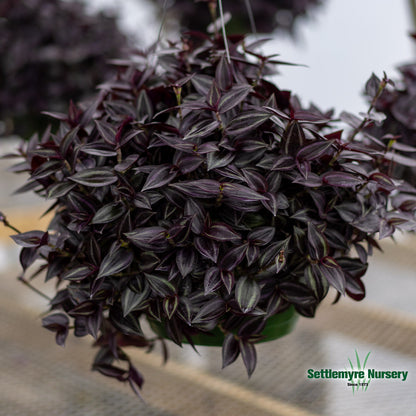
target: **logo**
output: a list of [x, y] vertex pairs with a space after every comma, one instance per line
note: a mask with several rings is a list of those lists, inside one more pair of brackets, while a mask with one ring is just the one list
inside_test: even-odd
[[400, 381], [404, 382], [407, 380], [409, 372], [404, 370], [378, 370], [367, 366], [369, 357], [371, 352], [367, 353], [363, 360], [361, 360], [356, 349], [355, 352], [355, 363], [348, 357], [348, 364], [345, 370], [323, 369], [307, 369], [307, 379], [328, 379], [337, 380], [342, 379], [346, 380], [346, 386], [352, 389], [353, 394], [358, 391], [367, 391], [371, 381], [377, 379], [383, 379]]

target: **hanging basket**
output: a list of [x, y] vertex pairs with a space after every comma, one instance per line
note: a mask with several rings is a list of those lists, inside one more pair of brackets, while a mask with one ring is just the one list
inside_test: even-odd
[[[263, 337], [257, 342], [260, 343], [271, 341], [282, 337], [290, 333], [293, 329], [298, 319], [298, 316], [293, 305], [286, 310], [271, 317], [267, 320], [265, 327], [261, 334]], [[206, 346], [221, 347], [224, 340], [224, 334], [219, 327], [217, 327], [209, 333], [193, 335], [192, 340], [195, 345]], [[163, 324], [154, 320], [149, 320], [149, 323], [153, 331], [159, 336], [163, 338], [170, 339]], [[182, 342], [188, 345], [188, 341], [185, 337]]]

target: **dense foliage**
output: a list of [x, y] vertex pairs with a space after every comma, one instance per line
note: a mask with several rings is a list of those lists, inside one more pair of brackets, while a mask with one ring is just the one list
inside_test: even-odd
[[[401, 78], [394, 84], [385, 89], [377, 98], [374, 102], [374, 109], [385, 116], [384, 120], [378, 125], [369, 126], [368, 132], [379, 137], [383, 137], [393, 151], [397, 153], [397, 157], [401, 157], [401, 163], [397, 166], [392, 166], [389, 174], [399, 178], [404, 178], [414, 185], [416, 185], [416, 172], [414, 160], [416, 159], [416, 62], [400, 65], [399, 70], [401, 74]], [[371, 85], [367, 85], [366, 94], [370, 100], [374, 99], [373, 93]], [[411, 157], [412, 161], [405, 159]]]
[[44, 118], [40, 115], [41, 111], [53, 108], [56, 112], [65, 110], [70, 99], [77, 101], [94, 93], [96, 85], [110, 76], [111, 68], [104, 64], [108, 59], [121, 56], [126, 45], [126, 39], [117, 28], [115, 18], [104, 14], [87, 15], [84, 5], [79, 1], [43, 0], [1, 0], [0, 5], [0, 119], [15, 124], [8, 127], [6, 134], [13, 132], [24, 136], [29, 135], [38, 129]]
[[[252, 12], [257, 31], [263, 33], [269, 33], [277, 30], [289, 33], [294, 34], [298, 20], [307, 17], [311, 10], [322, 4], [322, 0], [249, 0], [249, 6]], [[214, 15], [216, 14], [217, 0], [174, 0], [170, 5], [169, 12], [178, 20], [183, 29], [199, 30], [207, 28], [213, 20], [207, 12], [207, 4], [212, 10]], [[232, 20], [227, 23], [227, 31], [230, 33], [239, 34], [251, 32], [252, 26], [250, 22], [249, 12], [247, 9], [247, 0], [223, 0], [224, 11], [231, 14]], [[163, 10], [164, 0], [154, 0]]]
[[[72, 104], [68, 116], [55, 115], [62, 121], [58, 130], [34, 137], [17, 154], [25, 159], [14, 170], [28, 172], [31, 178], [20, 191], [33, 191], [51, 200], [54, 217], [47, 232], [37, 230], [14, 235], [14, 240], [23, 247], [19, 258], [25, 271], [38, 259], [44, 260], [35, 276], [42, 272], [57, 283], [58, 291], [51, 303], [52, 314], [42, 320], [45, 327], [56, 332], [56, 341], [63, 345], [71, 327], [76, 336], [92, 335], [100, 348], [93, 367], [104, 374], [140, 387], [143, 380], [121, 347], [129, 345], [152, 347], [155, 338], [145, 336], [141, 327], [142, 318], [161, 322], [171, 340], [180, 345], [185, 339], [192, 344], [192, 336], [219, 328], [224, 333], [223, 366], [233, 363], [240, 353], [250, 375], [256, 366], [255, 343], [260, 339], [266, 320], [293, 305], [298, 313], [311, 318], [330, 287], [359, 301], [366, 295], [362, 278], [367, 268], [367, 257], [378, 244], [375, 236], [388, 237], [398, 228], [414, 229], [415, 189], [380, 172], [379, 167], [389, 163], [389, 153], [379, 151], [379, 142], [366, 144], [360, 127], [348, 135], [331, 127], [330, 118], [313, 107], [304, 111], [288, 91], [282, 91], [266, 78], [280, 62], [257, 51], [262, 42], [247, 44], [243, 37], [229, 36], [231, 60], [227, 61], [222, 38], [199, 34], [197, 42], [191, 37], [158, 52], [153, 49], [124, 61], [120, 59], [118, 79], [107, 82], [93, 105], [84, 112]], [[127, 369], [114, 365], [116, 359], [128, 361]], [[384, 88], [385, 79], [376, 88]]]

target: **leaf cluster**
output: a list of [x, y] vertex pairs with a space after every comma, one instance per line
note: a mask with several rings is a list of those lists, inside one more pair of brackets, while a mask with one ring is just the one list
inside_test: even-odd
[[95, 93], [95, 87], [113, 74], [113, 70], [107, 63], [109, 58], [119, 57], [127, 45], [127, 38], [118, 30], [115, 17], [103, 13], [91, 14], [86, 12], [84, 4], [79, 1], [41, 0], [2, 0], [0, 6], [0, 120], [11, 120], [14, 124], [6, 134], [13, 133], [28, 137], [42, 126], [46, 127], [47, 123], [42, 121], [41, 111], [52, 108], [56, 111], [66, 111], [67, 105], [70, 99], [77, 101], [86, 98]]
[[[176, 345], [219, 328], [224, 335], [223, 366], [231, 364], [240, 354], [250, 375], [256, 366], [255, 343], [261, 339], [266, 319], [294, 305], [298, 313], [311, 318], [331, 285], [338, 293], [360, 301], [366, 294], [362, 278], [367, 270], [367, 258], [378, 245], [375, 236], [388, 237], [397, 229], [414, 227], [415, 189], [380, 172], [380, 151], [364, 141], [361, 132], [349, 141], [342, 132], [331, 127], [330, 116], [313, 107], [305, 111], [288, 91], [282, 91], [267, 78], [278, 61], [257, 51], [260, 43], [248, 44], [241, 36], [229, 36], [231, 61], [226, 60], [222, 38], [193, 33], [181, 42], [160, 50], [154, 48], [118, 62], [118, 77], [105, 83], [94, 104], [84, 111], [71, 105], [68, 116], [56, 115], [61, 121], [59, 129], [36, 136], [22, 146], [18, 155], [25, 159], [14, 168], [31, 176], [20, 191], [31, 191], [51, 200], [54, 217], [47, 232], [33, 231], [16, 235], [13, 239], [22, 246], [20, 261], [25, 271], [38, 259], [44, 261], [35, 274], [46, 272], [46, 280], [55, 280], [58, 290], [51, 304], [52, 314], [43, 320], [46, 327], [56, 332], [58, 344], [63, 344], [71, 326], [75, 336], [93, 335], [101, 348], [93, 367], [104, 374], [140, 387], [142, 379], [121, 348], [130, 345], [152, 348], [154, 341], [143, 334], [142, 319], [159, 322]], [[113, 365], [118, 358], [128, 363], [126, 370]]]
[[365, 130], [370, 139], [374, 142], [374, 137], [378, 137], [387, 148], [388, 159], [399, 162], [384, 166], [384, 171], [392, 177], [406, 180], [414, 186], [416, 182], [416, 113], [415, 109], [416, 97], [416, 63], [409, 63], [398, 68], [402, 78], [395, 83], [391, 82], [387, 83], [373, 74], [366, 84], [365, 94], [369, 101], [373, 103], [375, 119], [369, 122]]

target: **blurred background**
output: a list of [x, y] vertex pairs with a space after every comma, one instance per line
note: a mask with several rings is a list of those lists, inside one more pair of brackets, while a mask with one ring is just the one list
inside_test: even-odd
[[[19, 252], [9, 238], [10, 230], [0, 226], [0, 416], [35, 415], [159, 415], [163, 416], [202, 415], [313, 415], [336, 416], [362, 410], [367, 415], [416, 415], [416, 236], [396, 234], [395, 241], [382, 241], [383, 254], [374, 253], [365, 281], [368, 295], [360, 304], [343, 298], [336, 306], [330, 304], [336, 295], [331, 292], [313, 320], [301, 318], [294, 332], [283, 339], [260, 345], [258, 349], [258, 367], [249, 381], [240, 361], [221, 372], [221, 352], [215, 348], [199, 348], [199, 356], [190, 349], [170, 346], [171, 360], [163, 367], [160, 353], [129, 352], [146, 379], [143, 394], [146, 404], [138, 400], [128, 387], [89, 371], [94, 353], [90, 340], [69, 338], [65, 349], [56, 346], [52, 334], [41, 328], [40, 316], [48, 307], [47, 302], [17, 281]], [[111, 66], [106, 67], [104, 61], [128, 55], [130, 49], [147, 47], [157, 39], [164, 1], [136, 0], [89, 0], [88, 4], [67, 0], [0, 0], [0, 154], [13, 152], [20, 140], [45, 127], [48, 121], [39, 111], [66, 111], [69, 101], [87, 100], [93, 96], [96, 85], [111, 76]], [[263, 48], [269, 53], [279, 53], [282, 60], [305, 65], [283, 67], [274, 80], [280, 88], [292, 90], [307, 107], [311, 102], [323, 110], [334, 108], [337, 115], [343, 110], [355, 112], [366, 111], [368, 105], [362, 95], [363, 86], [373, 71], [381, 77], [384, 70], [392, 79], [401, 79], [396, 69], [401, 64], [416, 61], [414, 43], [408, 34], [416, 29], [411, 0], [359, 0], [283, 1], [279, 15], [268, 14], [267, 1], [251, 0], [260, 6], [252, 10], [258, 31], [265, 31], [271, 39]], [[15, 226], [23, 231], [47, 228], [48, 218], [39, 219], [49, 205], [30, 194], [12, 195], [13, 191], [25, 183], [25, 177], [8, 171], [12, 163], [4, 158], [0, 163], [0, 209]], [[309, 380], [306, 370], [326, 368], [344, 370], [355, 356], [355, 349], [361, 358], [371, 351], [367, 366], [379, 370], [409, 371], [407, 380], [373, 380], [367, 391], [352, 392], [344, 380]], [[167, 1], [167, 22], [163, 37], [176, 37], [179, 30], [195, 20], [190, 10], [191, 0]], [[33, 283], [52, 294], [54, 287], [44, 287], [41, 278]], [[232, 12], [231, 0], [223, 0], [224, 7]]]

